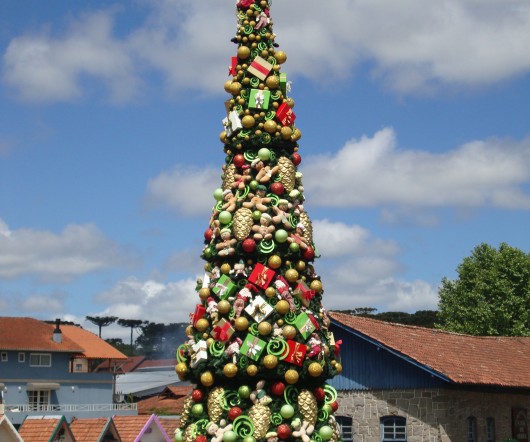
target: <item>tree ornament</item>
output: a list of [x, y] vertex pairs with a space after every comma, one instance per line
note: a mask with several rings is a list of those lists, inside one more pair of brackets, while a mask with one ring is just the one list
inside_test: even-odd
[[276, 311], [280, 314], [283, 315], [287, 314], [290, 310], [290, 308], [289, 303], [285, 300], [281, 300], [279, 301], [278, 301], [275, 307]]
[[273, 255], [269, 257], [267, 266], [271, 268], [272, 269], [279, 269], [282, 263], [282, 259], [277, 255]]
[[211, 372], [207, 371], [203, 373], [202, 372], [200, 379], [201, 383], [205, 386], [208, 387], [212, 386], [214, 382], [214, 378]]
[[175, 370], [179, 378], [185, 378], [186, 374], [188, 373], [188, 369], [187, 365], [183, 362], [181, 362], [177, 364]]
[[280, 424], [277, 429], [277, 434], [280, 439], [285, 439], [289, 438], [291, 434], [291, 430], [289, 425], [285, 424]]
[[318, 408], [317, 401], [314, 395], [308, 390], [303, 389], [300, 393], [298, 397], [298, 405], [300, 412], [303, 416], [303, 420], [308, 421], [311, 425], [315, 425], [317, 419], [318, 413]]
[[285, 52], [283, 51], [276, 51], [274, 55], [275, 58], [279, 64], [283, 64], [287, 60], [287, 56]]
[[248, 329], [249, 323], [247, 318], [243, 316], [239, 316], [241, 317], [236, 318], [234, 322], [234, 326], [237, 331], [244, 331]]
[[223, 263], [220, 268], [221, 274], [227, 275], [230, 273], [231, 269], [231, 265], [228, 263]]
[[271, 151], [267, 148], [260, 148], [258, 152], [258, 158], [263, 161], [267, 161], [269, 160], [271, 155]]
[[252, 238], [248, 238], [244, 240], [242, 244], [242, 248], [246, 253], [250, 253], [254, 252], [257, 246], [256, 242]]
[[[225, 392], [223, 387], [214, 387], [208, 396], [207, 407], [208, 411], [208, 415], [211, 422], [217, 423], [222, 415], [223, 411], [221, 404], [221, 400], [224, 396]], [[201, 380], [202, 382], [202, 375]]]
[[228, 211], [222, 211], [221, 213], [220, 211], [218, 218], [221, 223], [227, 225], [225, 224], [229, 224], [232, 220], [232, 216], [230, 212]]
[[263, 364], [266, 368], [271, 369], [275, 368], [277, 366], [278, 362], [278, 360], [276, 356], [272, 355], [266, 355], [263, 360]]
[[253, 436], [258, 440], [262, 438], [267, 434], [270, 424], [270, 420], [271, 412], [268, 406], [259, 403], [252, 406], [249, 411], [248, 415], [252, 422], [254, 426], [254, 431]]
[[247, 374], [250, 376], [255, 376], [257, 375], [259, 370], [257, 366], [252, 364], [247, 367]]
[[207, 437], [204, 435], [197, 435], [194, 441], [195, 442], [207, 442]]
[[227, 363], [223, 368], [223, 374], [228, 378], [232, 378], [236, 376], [238, 371], [238, 369], [236, 365], [232, 363]]
[[233, 158], [233, 163], [236, 167], [240, 168], [244, 165], [246, 161], [245, 160], [244, 155], [240, 154], [236, 154]]
[[268, 87], [271, 89], [276, 89], [279, 87], [280, 81], [279, 83], [279, 79], [276, 75], [272, 75], [268, 77], [267, 76], [266, 83], [267, 87]]
[[[211, 292], [209, 288], [207, 287], [202, 287], [199, 291], [199, 296], [201, 299], [201, 300], [205, 301], [211, 296]], [[189, 334], [188, 332], [187, 334]]]
[[232, 421], [236, 419], [238, 417], [244, 413], [240, 407], [231, 407], [229, 411], [228, 412], [228, 418]]
[[267, 133], [271, 134], [275, 133], [277, 129], [277, 125], [275, 121], [271, 120], [267, 120], [264, 124], [263, 128]]
[[225, 300], [220, 300], [217, 305], [218, 312], [221, 314], [225, 314], [229, 313], [232, 307], [229, 301]]
[[239, 387], [238, 392], [239, 397], [243, 399], [246, 399], [250, 397], [251, 390], [249, 386], [247, 385], [243, 385]]
[[320, 280], [314, 279], [310, 284], [310, 289], [315, 291], [317, 294], [322, 292], [323, 286], [322, 288], [322, 284]]
[[265, 336], [269, 335], [271, 333], [272, 329], [272, 325], [268, 322], [264, 321], [265, 322], [261, 322], [258, 326], [258, 331], [260, 335]]
[[236, 81], [233, 81], [230, 86], [230, 92], [235, 96], [239, 95], [240, 92], [242, 88], [242, 84]]
[[285, 277], [287, 281], [293, 283], [297, 281], [299, 277], [299, 274], [297, 270], [295, 269], [288, 269], [285, 273]]
[[202, 402], [204, 398], [204, 394], [201, 390], [197, 389], [194, 389], [192, 392], [192, 399], [196, 402]]
[[298, 166], [301, 162], [301, 156], [300, 154], [295, 152], [291, 156], [292, 163], [296, 166]]
[[251, 52], [249, 48], [245, 46], [240, 46], [237, 51], [237, 55], [239, 59], [245, 60], [250, 57]]
[[297, 383], [299, 378], [299, 374], [297, 371], [293, 369], [290, 369], [286, 371], [284, 376], [285, 380], [288, 384], [293, 384]]
[[275, 182], [271, 184], [270, 189], [274, 194], [280, 196], [284, 194], [285, 189], [284, 185], [280, 182]]
[[255, 118], [249, 115], [245, 115], [241, 120], [242, 126], [247, 129], [248, 129], [252, 128], [255, 124]]
[[296, 335], [297, 331], [295, 327], [291, 325], [284, 325], [282, 329], [282, 335], [287, 339], [294, 339], [294, 338]]
[[319, 433], [321, 437], [324, 441], [330, 440], [333, 436], [333, 430], [330, 426], [326, 425], [324, 425], [319, 429]]
[[319, 362], [313, 362], [309, 365], [308, 370], [309, 374], [314, 377], [317, 377], [321, 375], [323, 371], [323, 369]]
[[200, 332], [204, 332], [209, 326], [210, 325], [208, 320], [204, 318], [200, 318], [196, 323], [195, 328]]
[[192, 415], [197, 418], [198, 417], [202, 415], [204, 411], [204, 408], [202, 404], [198, 403], [192, 406]]
[[223, 437], [222, 441], [225, 442], [235, 442], [237, 439], [237, 434], [232, 430], [228, 430], [223, 433]]
[[281, 406], [280, 412], [281, 416], [285, 419], [289, 419], [294, 416], [295, 411], [293, 406], [289, 404], [288, 404]]

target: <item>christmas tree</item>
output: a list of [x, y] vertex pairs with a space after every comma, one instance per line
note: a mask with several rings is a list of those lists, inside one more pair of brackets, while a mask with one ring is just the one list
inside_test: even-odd
[[222, 170], [222, 185], [212, 193], [216, 201], [206, 233], [202, 258], [206, 261], [204, 278], [197, 283], [198, 302], [186, 332], [189, 340], [178, 348], [176, 370], [180, 378], [196, 384], [184, 407], [180, 426], [175, 435], [176, 442], [246, 442], [287, 440], [316, 441], [341, 440], [333, 414], [337, 407], [337, 392], [325, 381], [342, 371], [338, 358], [339, 347], [329, 329], [330, 321], [322, 305], [323, 285], [313, 266], [316, 255], [311, 222], [305, 208], [301, 174], [297, 168], [301, 161], [298, 143], [302, 133], [295, 127], [294, 100], [289, 96], [290, 84], [281, 68], [287, 58], [276, 42], [269, 10], [271, 0], [242, 0], [237, 3], [237, 34], [232, 40], [237, 46], [237, 54], [232, 58], [225, 88], [230, 97], [225, 103], [224, 129], [220, 137], [226, 157]]

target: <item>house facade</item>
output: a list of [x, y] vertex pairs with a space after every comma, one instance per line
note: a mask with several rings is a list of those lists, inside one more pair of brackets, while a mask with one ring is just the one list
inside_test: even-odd
[[339, 392], [339, 408], [336, 413], [345, 441], [375, 442], [388, 441], [431, 442], [501, 442], [509, 438], [529, 442], [528, 419], [530, 404], [530, 338], [486, 337], [469, 336], [418, 327], [408, 326], [337, 313], [331, 313], [332, 327], [336, 340], [341, 343], [343, 373], [330, 382]]
[[110, 417], [117, 414], [136, 415], [136, 404], [117, 404], [114, 400], [115, 376], [112, 372], [95, 372], [93, 368], [103, 360], [108, 360], [115, 365], [127, 357], [94, 334], [76, 326], [68, 325], [61, 325], [59, 321], [53, 325], [31, 318], [9, 317], [0, 317], [0, 377], [1, 397], [5, 414], [15, 426], [20, 425], [28, 416], [47, 415], [64, 415], [68, 422], [74, 417]]

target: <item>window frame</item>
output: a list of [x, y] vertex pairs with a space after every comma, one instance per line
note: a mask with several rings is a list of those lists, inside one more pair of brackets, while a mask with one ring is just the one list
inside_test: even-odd
[[32, 411], [45, 411], [51, 403], [51, 390], [33, 390], [31, 391], [27, 391], [28, 397], [28, 405]]
[[492, 417], [487, 417], [486, 420], [486, 442], [495, 442], [496, 438], [495, 429], [495, 419]]
[[21, 363], [25, 363], [26, 357], [25, 358], [26, 354], [23, 352], [19, 352], [18, 355], [18, 362]]
[[350, 416], [346, 416], [340, 415], [342, 416], [336, 416], [335, 418], [340, 431], [343, 442], [353, 442], [353, 418]]
[[6, 352], [1, 352], [0, 355], [0, 361], [3, 362], [8, 362], [8, 353]]
[[467, 442], [477, 442], [477, 421], [475, 417], [474, 416], [470, 416], [466, 419], [467, 431]]
[[380, 418], [380, 438], [381, 442], [405, 442], [408, 440], [407, 431], [407, 421], [406, 417], [402, 416], [384, 416]]
[[[51, 353], [30, 353], [29, 362], [29, 366], [32, 367], [51, 367], [52, 365], [52, 357]], [[49, 359], [48, 364], [44, 364], [43, 359], [47, 357]], [[38, 357], [38, 362], [36, 365], [32, 359], [36, 357]]]

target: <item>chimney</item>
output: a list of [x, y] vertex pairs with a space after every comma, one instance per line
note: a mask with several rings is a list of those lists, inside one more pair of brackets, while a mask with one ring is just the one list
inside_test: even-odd
[[62, 333], [60, 327], [60, 319], [57, 318], [56, 321], [56, 327], [53, 333], [53, 338], [52, 336], [53, 341], [57, 343], [61, 343], [62, 341]]

